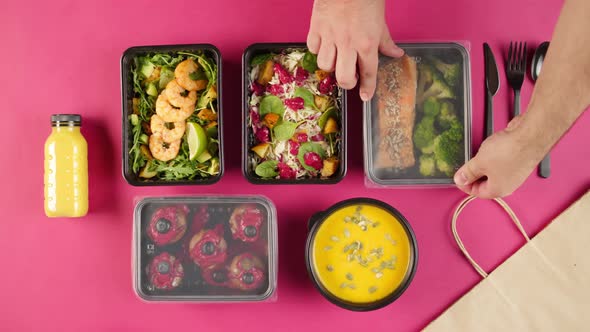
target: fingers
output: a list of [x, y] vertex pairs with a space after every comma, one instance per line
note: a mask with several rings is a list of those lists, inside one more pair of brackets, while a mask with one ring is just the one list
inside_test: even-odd
[[454, 181], [458, 186], [463, 187], [470, 185], [474, 183], [485, 175], [484, 171], [479, 164], [479, 160], [476, 155], [476, 157], [470, 160], [457, 171], [454, 177]]
[[314, 54], [318, 54], [320, 48], [321, 40], [320, 35], [310, 29], [310, 32], [308, 33], [307, 42], [307, 46], [310, 52]]
[[378, 53], [376, 48], [372, 48], [374, 49], [363, 50], [359, 53], [358, 58], [359, 65], [360, 83], [360, 96], [363, 101], [367, 101], [372, 98], [375, 90], [376, 84], [376, 77], [378, 66]]
[[392, 39], [387, 26], [384, 26], [384, 32], [382, 33], [382, 37], [379, 46], [379, 52], [387, 56], [394, 57], [400, 57], [404, 55], [404, 51], [396, 45]]
[[459, 189], [470, 195], [473, 195], [485, 199], [491, 199], [504, 196], [497, 187], [497, 181], [488, 177], [487, 176], [479, 163], [479, 159], [476, 157], [469, 161], [457, 171], [454, 177], [454, 181]]
[[319, 68], [325, 71], [330, 71], [328, 72], [334, 71], [335, 60], [336, 56], [336, 47], [334, 43], [326, 39], [322, 39], [320, 47], [318, 53], [317, 60], [317, 64]]
[[339, 48], [337, 51], [338, 55], [336, 61], [336, 79], [339, 86], [345, 89], [351, 89], [355, 87], [357, 82], [356, 71], [357, 53], [354, 49], [348, 48]]

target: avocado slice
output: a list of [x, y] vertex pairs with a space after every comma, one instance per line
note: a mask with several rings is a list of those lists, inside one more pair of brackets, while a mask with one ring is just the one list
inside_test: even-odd
[[156, 97], [158, 95], [158, 91], [156, 86], [154, 82], [150, 82], [146, 90], [146, 93], [151, 96]]
[[159, 84], [158, 84], [160, 89], [164, 89], [168, 83], [174, 79], [174, 71], [172, 70], [168, 67], [164, 66], [165, 67], [162, 67], [160, 75]]
[[155, 69], [155, 65], [148, 61], [143, 63], [141, 68], [140, 71], [142, 75], [146, 78], [149, 78], [152, 74]]
[[198, 163], [204, 163], [212, 158], [212, 156], [209, 151], [206, 150], [198, 156], [196, 160], [197, 160]]

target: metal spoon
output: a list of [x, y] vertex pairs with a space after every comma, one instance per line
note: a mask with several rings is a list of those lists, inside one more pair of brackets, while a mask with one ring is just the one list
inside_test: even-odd
[[[531, 77], [534, 82], [538, 79], [547, 51], [549, 47], [549, 42], [544, 42], [539, 45], [534, 54], [531, 65]], [[549, 152], [539, 165], [538, 169], [538, 173], [540, 177], [545, 178], [549, 178], [551, 170], [550, 167], [550, 157]]]

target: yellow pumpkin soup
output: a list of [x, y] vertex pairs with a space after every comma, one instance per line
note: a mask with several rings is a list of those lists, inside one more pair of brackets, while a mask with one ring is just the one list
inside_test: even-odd
[[384, 299], [395, 291], [402, 283], [410, 267], [411, 251], [410, 240], [406, 231], [399, 220], [387, 210], [374, 205], [361, 203], [340, 208], [329, 215], [318, 228], [312, 243], [312, 264], [315, 275], [321, 285], [332, 295], [346, 302], [361, 304], [371, 303]]

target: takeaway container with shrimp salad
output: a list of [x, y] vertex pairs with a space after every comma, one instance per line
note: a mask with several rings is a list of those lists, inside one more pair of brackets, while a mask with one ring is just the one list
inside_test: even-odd
[[405, 51], [405, 55], [398, 59], [380, 56], [378, 70], [376, 91], [372, 100], [364, 103], [364, 158], [366, 185], [370, 187], [429, 187], [452, 186], [454, 172], [471, 157], [471, 83], [469, 54], [466, 47], [461, 44], [453, 42], [439, 42], [437, 43], [415, 43], [399, 44]]
[[209, 44], [192, 44], [190, 45], [168, 45], [131, 47], [123, 53], [121, 61], [122, 121], [122, 140], [123, 176], [129, 184], [137, 186], [190, 185], [213, 184], [220, 179], [224, 171], [223, 158], [221, 67], [221, 55], [217, 48]]
[[274, 300], [277, 280], [278, 255], [276, 210], [272, 202], [261, 196], [189, 196], [185, 197], [148, 197], [138, 200], [134, 214], [133, 249], [133, 280], [136, 294], [145, 301], [217, 302], [257, 302]]
[[333, 184], [339, 182], [346, 175], [346, 92], [337, 86], [334, 73], [328, 73], [318, 69], [315, 55], [309, 52], [304, 43], [273, 43], [269, 44], [253, 44], [246, 49], [243, 55], [243, 140], [242, 164], [243, 174], [249, 182], [256, 184]]

